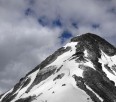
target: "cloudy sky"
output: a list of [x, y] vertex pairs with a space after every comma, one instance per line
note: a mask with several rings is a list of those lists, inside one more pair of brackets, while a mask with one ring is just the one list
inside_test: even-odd
[[13, 87], [16, 82], [27, 73], [30, 71], [49, 55], [53, 53], [56, 49], [64, 45], [69, 41], [71, 37], [82, 34], [88, 32], [90, 32], [95, 33], [105, 38], [106, 39], [115, 46], [116, 44], [116, 0], [0, 0], [0, 93], [2, 93], [8, 90]]

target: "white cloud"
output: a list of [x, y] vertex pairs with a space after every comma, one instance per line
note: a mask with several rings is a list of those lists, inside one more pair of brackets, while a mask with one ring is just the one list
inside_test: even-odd
[[22, 77], [28, 72], [34, 68], [37, 65], [50, 54], [56, 49], [60, 46], [61, 46], [59, 41], [58, 38], [60, 30], [61, 29], [56, 28], [52, 29], [51, 28], [43, 27], [37, 23], [35, 19], [31, 17], [27, 17], [24, 15], [24, 11], [26, 8], [23, 1], [22, 0], [17, 2], [14, 0], [13, 0], [10, 2], [7, 0], [2, 0], [4, 1], [0, 1], [0, 15], [1, 13], [0, 20], [0, 65], [0, 91], [5, 91], [9, 89], [12, 86]]
[[[106, 32], [104, 31], [107, 31], [109, 33], [104, 36], [108, 36], [115, 33], [116, 31], [115, 29], [113, 29], [115, 24], [116, 24], [115, 14], [111, 12], [111, 8], [112, 8], [116, 9], [116, 5], [115, 0], [87, 0], [89, 1], [83, 0], [37, 0], [31, 7], [35, 12], [37, 17], [46, 16], [47, 16], [49, 20], [53, 20], [54, 19], [58, 17], [56, 16], [60, 16], [62, 21], [67, 29], [68, 27], [69, 29], [71, 21], [73, 20], [78, 22], [80, 28], [81, 30], [84, 26], [85, 27], [89, 28], [87, 27], [90, 26], [91, 28], [90, 24], [96, 23], [101, 25], [100, 29], [99, 27], [99, 32], [104, 35]], [[87, 32], [91, 32], [92, 29], [93, 31], [93, 28], [87, 30], [89, 31]], [[72, 31], [72, 28], [71, 29]]]

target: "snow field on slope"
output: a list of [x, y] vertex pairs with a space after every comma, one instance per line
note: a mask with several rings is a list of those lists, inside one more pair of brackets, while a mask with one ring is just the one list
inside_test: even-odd
[[[17, 96], [16, 97], [12, 102], [14, 102], [20, 98], [25, 98], [31, 96], [36, 96], [38, 101], [36, 102], [43, 102], [40, 100], [46, 99], [50, 101], [48, 102], [61, 102], [61, 99], [60, 101], [61, 97], [63, 100], [62, 102], [71, 102], [71, 100], [72, 99], [74, 99], [72, 102], [76, 102], [76, 99], [79, 98], [79, 102], [92, 102], [91, 100], [89, 101], [89, 100], [87, 101], [88, 96], [90, 98], [83, 90], [79, 89], [76, 85], [75, 79], [71, 76], [76, 75], [82, 77], [83, 77], [83, 70], [79, 68], [79, 65], [81, 64], [94, 68], [92, 63], [88, 60], [89, 61], [85, 63], [78, 63], [74, 60], [76, 59], [72, 59], [72, 55], [76, 53], [76, 48], [77, 42], [71, 42], [64, 46], [64, 48], [69, 47], [71, 47], [72, 48], [68, 51], [57, 57], [57, 59], [53, 62], [45, 67], [44, 70], [48, 70], [46, 69], [50, 67], [50, 66], [54, 66], [58, 68], [61, 67], [60, 71], [54, 74], [53, 74], [45, 80], [42, 81], [38, 84], [33, 87], [29, 92], [30, 93], [25, 93], [25, 92], [33, 82], [36, 77], [36, 76], [39, 71], [40, 70], [38, 70], [27, 76], [27, 78], [31, 78], [31, 82], [25, 87], [22, 89], [19, 88], [16, 93], [18, 92]], [[62, 79], [58, 79], [54, 81], [52, 80], [57, 77], [57, 75], [61, 74], [64, 73], [64, 77]], [[89, 56], [88, 55], [87, 51], [84, 51], [84, 52], [85, 57]], [[57, 98], [52, 99], [52, 97], [57, 97]], [[62, 86], [64, 84], [67, 86]], [[78, 96], [81, 95], [82, 95], [82, 97]], [[58, 98], [57, 96], [59, 96], [59, 98]], [[63, 93], [62, 95], [60, 94]], [[32, 101], [35, 102], [37, 101]], [[54, 94], [55, 96], [53, 96]], [[69, 97], [70, 96], [72, 97]], [[67, 97], [69, 98], [66, 98]]]
[[[77, 87], [76, 84], [75, 80], [70, 76], [65, 76], [64, 78], [57, 80], [56, 84], [52, 86], [53, 87], [49, 89], [51, 90], [48, 90], [44, 91], [44, 93], [40, 96], [36, 98], [37, 99], [31, 102], [77, 102], [77, 99], [79, 99], [79, 102], [87, 102], [87, 97], [88, 98], [90, 99], [88, 102], [92, 102], [92, 101], [89, 96], [82, 90]], [[43, 90], [47, 89], [49, 86], [50, 85], [45, 85], [47, 86], [42, 86], [43, 88]], [[65, 84], [65, 86], [61, 86], [64, 84]], [[48, 83], [49, 82], [45, 83], [48, 84]]]
[[[48, 102], [49, 99], [50, 101], [51, 102], [60, 102], [60, 100], [58, 101], [59, 100], [53, 100], [55, 99], [50, 100], [51, 98], [49, 97], [53, 97], [50, 95], [52, 95], [52, 91], [51, 94], [49, 90], [48, 92], [49, 89], [53, 91], [54, 88], [54, 92], [56, 92], [60, 93], [59, 91], [63, 83], [65, 83], [65, 84], [70, 86], [73, 88], [70, 90], [74, 89], [82, 91], [80, 92], [87, 95], [86, 100], [88, 96], [89, 97], [87, 94], [76, 86], [76, 83], [73, 77], [72, 79], [72, 77], [74, 74], [78, 76], [82, 77], [83, 70], [77, 67], [80, 65], [74, 61], [76, 60], [70, 60], [69, 62], [69, 58], [75, 53], [75, 46], [70, 50], [72, 51], [69, 51], [63, 54], [57, 58], [54, 62], [47, 66], [47, 67], [55, 65], [56, 67], [57, 65], [57, 68], [61, 66], [62, 65], [63, 65], [60, 71], [54, 75], [51, 76], [47, 79], [41, 82], [39, 83], [41, 84], [36, 85], [31, 89], [30, 93], [26, 96], [25, 97], [32, 95], [36, 95], [37, 96], [41, 94], [42, 94], [42, 95], [38, 97], [37, 102], [38, 102], [38, 99], [41, 102], [41, 100], [46, 99], [47, 101]], [[63, 73], [66, 75], [61, 79], [58, 79], [55, 81], [52, 80], [59, 74]], [[80, 97], [80, 102], [84, 100], [81, 99]], [[63, 100], [67, 99], [66, 96]], [[77, 95], [75, 96], [77, 97], [79, 95], [81, 95], [79, 94]], [[73, 99], [74, 102], [76, 101], [74, 97], [74, 101]], [[59, 98], [60, 99], [62, 98], [63, 97]], [[32, 101], [35, 102], [37, 101]], [[66, 91], [65, 89], [64, 91]], [[69, 102], [71, 102], [70, 100]], [[88, 66], [88, 63], [87, 64]], [[69, 81], [66, 81], [67, 80]], [[84, 96], [85, 98], [85, 95]]]
[[[27, 78], [31, 78], [31, 82], [27, 86], [22, 89], [20, 89], [21, 87], [14, 94], [18, 93], [17, 95], [13, 101], [17, 100], [20, 97], [20, 98], [25, 98], [25, 97], [28, 97], [31, 93], [29, 93], [27, 94], [27, 93], [24, 93], [33, 82], [37, 74], [40, 71], [38, 70], [27, 76]], [[64, 53], [63, 56], [61, 55], [61, 56], [58, 56], [58, 58], [57, 59], [59, 60], [58, 62], [60, 62], [60, 63], [57, 63], [57, 64], [55, 63], [59, 68], [62, 62], [63, 63], [64, 60], [68, 59], [70, 56], [72, 56], [72, 54], [74, 54], [75, 53], [75, 50], [76, 48], [75, 47], [77, 43], [76, 42], [69, 43], [65, 47], [68, 47], [68, 46], [71, 47], [71, 51], [68, 51], [68, 53]], [[34, 90], [36, 90], [36, 87], [35, 88], [33, 87], [32, 90], [34, 89]], [[47, 66], [45, 67], [49, 67], [50, 65]], [[38, 88], [41, 84], [39, 86], [37, 85]], [[24, 79], [27, 80], [27, 79]], [[42, 83], [43, 83], [43, 80]], [[60, 57], [62, 57], [60, 58]], [[61, 61], [60, 61], [61, 60]], [[57, 62], [57, 61], [56, 61]], [[53, 64], [52, 64], [53, 65]], [[59, 66], [58, 65], [59, 65]]]
[[[44, 87], [45, 90], [45, 83], [50, 84], [46, 86], [52, 86], [52, 84], [54, 84], [53, 80], [58, 74], [65, 73], [66, 76], [66, 74], [69, 75], [69, 73], [70, 73], [75, 72], [76, 74], [75, 70], [73, 70], [74, 66], [77, 70], [77, 63], [75, 66], [75, 62], [73, 60], [71, 61], [66, 62], [68, 61], [64, 62], [64, 61], [70, 58], [70, 56], [73, 56], [71, 55], [75, 53], [75, 45], [78, 43], [75, 43], [74, 47], [70, 46], [72, 47], [71, 51], [72, 49], [72, 53], [69, 51], [63, 54], [56, 59], [56, 61], [55, 61], [49, 65], [45, 67], [53, 66], [53, 65], [57, 66], [58, 69], [62, 64], [63, 66], [60, 73], [56, 73], [56, 74], [51, 76], [45, 80], [41, 82], [37, 85], [36, 85], [32, 88], [28, 94], [23, 95], [23, 97], [27, 97], [27, 96], [35, 94], [36, 96], [40, 93], [42, 92], [36, 92], [36, 90], [42, 91], [40, 90], [44, 91], [42, 87], [41, 89], [41, 86]], [[80, 73], [81, 70], [76, 72], [79, 72], [78, 74], [80, 74]], [[82, 76], [82, 72], [81, 71], [81, 76]], [[71, 72], [70, 71], [71, 68]]]

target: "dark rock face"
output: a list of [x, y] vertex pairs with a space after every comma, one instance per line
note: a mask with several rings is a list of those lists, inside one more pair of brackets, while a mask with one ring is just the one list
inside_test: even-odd
[[108, 65], [109, 64], [105, 64], [104, 66], [110, 73], [116, 75], [114, 73]]
[[110, 56], [114, 56], [112, 55], [116, 54], [116, 48], [109, 43], [104, 39], [94, 34], [89, 33], [85, 33], [87, 34], [84, 34], [80, 36], [75, 37], [70, 40], [73, 42], [79, 42], [80, 43], [89, 50], [92, 51], [97, 52], [95, 53], [99, 55], [98, 52], [99, 52], [98, 49], [99, 48], [108, 55]]
[[11, 93], [7, 94], [3, 99], [2, 102], [9, 102], [13, 100], [15, 98], [17, 94], [14, 94], [14, 95]]
[[83, 62], [87, 62], [87, 61], [84, 57], [84, 52], [83, 51], [81, 52], [82, 51], [78, 51], [72, 56], [74, 57], [70, 60], [76, 59], [76, 62], [79, 63]]
[[52, 80], [54, 81], [58, 79], [60, 79], [66, 74], [62, 73], [58, 75]]
[[96, 92], [104, 101], [105, 102], [114, 102], [115, 99], [116, 101], [116, 87], [112, 84], [110, 80], [109, 80], [98, 72], [95, 71], [91, 69], [88, 70], [90, 71], [85, 71], [84, 74], [85, 83], [95, 91], [93, 92]]
[[56, 73], [60, 71], [63, 66], [62, 64], [56, 71]]
[[0, 96], [0, 99], [3, 95], [2, 93]]
[[74, 78], [76, 82], [77, 87], [78, 87], [83, 90], [90, 96], [93, 101], [94, 102], [101, 102], [99, 98], [97, 98], [97, 96], [90, 90], [86, 87], [84, 80], [82, 77], [79, 77], [75, 75], [73, 75]]
[[[54, 68], [52, 70], [51, 65], [50, 68], [48, 68], [49, 70], [48, 70], [45, 72], [44, 70], [43, 73], [41, 71], [37, 75], [33, 83], [31, 84], [31, 86], [27, 89], [26, 93], [28, 93], [31, 90], [32, 87], [40, 83], [40, 82], [48, 78], [50, 76], [55, 72], [56, 68]], [[52, 66], [53, 68], [54, 66]], [[51, 69], [50, 69], [51, 68]]]
[[30, 102], [34, 100], [35, 98], [35, 96], [29, 96], [31, 97], [23, 98], [22, 98], [14, 102]]
[[21, 88], [21, 89], [25, 87], [30, 83], [31, 79], [29, 77], [24, 83]]
[[84, 78], [76, 76], [76, 75], [73, 76], [77, 83], [77, 86], [83, 90], [92, 98], [94, 102], [101, 102], [92, 91], [88, 90], [86, 86], [87, 85], [96, 93], [103, 99], [103, 102], [115, 102], [116, 98], [116, 87], [115, 87], [113, 82], [107, 78], [108, 77], [104, 75], [100, 72], [89, 67], [84, 66], [80, 66], [84, 68], [81, 68], [84, 70], [83, 75]]
[[[101, 50], [109, 56], [112, 56], [116, 54], [116, 48], [110, 44], [105, 40], [98, 36], [93, 34], [88, 33], [71, 39], [72, 42], [78, 42], [77, 46], [76, 47], [76, 52], [73, 56], [76, 62], [78, 63], [82, 62], [86, 62], [86, 61], [83, 53], [86, 49], [88, 53], [89, 53], [88, 58], [93, 63], [95, 70], [89, 67], [85, 66], [80, 66], [80, 68], [84, 70], [83, 75], [84, 78], [79, 77], [75, 75], [73, 76], [77, 83], [77, 86], [86, 92], [92, 98], [94, 102], [101, 102], [96, 96], [93, 92], [88, 89], [87, 89], [86, 85], [87, 85], [96, 93], [103, 99], [103, 102], [115, 102], [116, 98], [116, 88], [114, 82], [110, 80], [107, 76], [103, 71], [102, 68], [101, 63], [98, 62], [98, 58], [101, 58]], [[110, 73], [114, 74], [110, 67], [108, 65], [104, 65], [104, 66]], [[115, 70], [116, 70], [116, 66], [115, 68], [111, 68]]]
[[62, 84], [62, 86], [66, 86], [66, 84]]
[[[9, 93], [3, 99], [2, 102], [9, 102], [16, 97], [17, 94], [14, 94], [22, 85], [25, 84], [24, 82], [25, 82], [25, 78], [20, 79], [19, 83], [18, 83], [14, 86], [13, 91]], [[14, 95], [13, 94], [14, 94]]]
[[115, 71], [116, 73], [116, 67], [115, 63], [112, 67], [113, 71]]
[[89, 53], [88, 58], [93, 64], [96, 69], [97, 70], [102, 71], [102, 68], [101, 63], [98, 62], [98, 59], [101, 58], [101, 50], [109, 56], [112, 56], [116, 54], [116, 48], [109, 43], [107, 41], [96, 35], [95, 34], [87, 33], [88, 34], [84, 34], [80, 36], [75, 37], [70, 40], [73, 42], [78, 42], [77, 46], [76, 47], [76, 53], [72, 56], [74, 56], [74, 58], [78, 57], [80, 58], [76, 59], [77, 63], [83, 62], [87, 62], [86, 61], [84, 57], [84, 54], [83, 54], [86, 49], [88, 53]]

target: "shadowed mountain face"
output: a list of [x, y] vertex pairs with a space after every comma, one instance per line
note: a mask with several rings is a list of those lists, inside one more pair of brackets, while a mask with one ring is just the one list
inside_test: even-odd
[[0, 96], [0, 102], [116, 102], [116, 48], [102, 38], [94, 34], [89, 33], [78, 36], [71, 39], [71, 42], [67, 44], [63, 47], [59, 49], [47, 58], [35, 68], [31, 71], [16, 84], [12, 89]]

